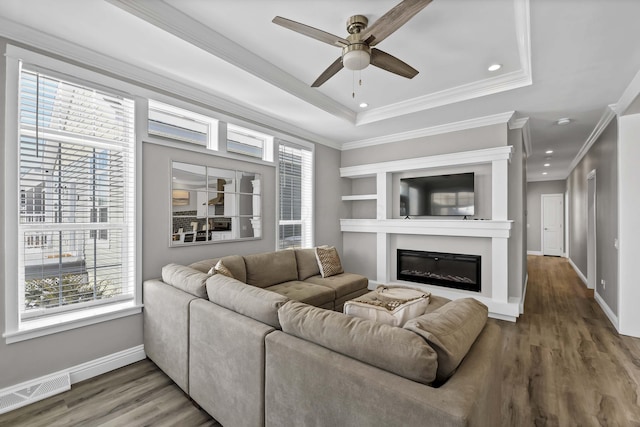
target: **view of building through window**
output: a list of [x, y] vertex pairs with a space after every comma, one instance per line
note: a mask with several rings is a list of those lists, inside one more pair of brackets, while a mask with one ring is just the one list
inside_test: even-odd
[[133, 297], [135, 260], [132, 256], [135, 225], [133, 213], [133, 165], [134, 158], [133, 101], [114, 95], [23, 69], [20, 80], [19, 180], [20, 212], [18, 228], [20, 238], [19, 251], [20, 311], [22, 320], [103, 301]]

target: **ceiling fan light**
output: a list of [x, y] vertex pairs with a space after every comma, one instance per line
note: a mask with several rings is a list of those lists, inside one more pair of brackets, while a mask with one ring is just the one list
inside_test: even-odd
[[368, 51], [364, 50], [350, 50], [344, 54], [342, 59], [344, 67], [350, 70], [355, 70], [353, 71], [361, 70], [365, 68], [369, 65], [370, 61], [370, 55]]

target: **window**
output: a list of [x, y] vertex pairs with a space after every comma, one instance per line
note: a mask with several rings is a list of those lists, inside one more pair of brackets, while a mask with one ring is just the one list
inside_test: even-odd
[[18, 329], [27, 329], [43, 322], [57, 323], [51, 317], [114, 303], [133, 300], [135, 296], [135, 171], [134, 103], [131, 99], [22, 68], [19, 77], [18, 184], [19, 188], [18, 243]]
[[254, 157], [268, 161], [272, 161], [273, 137], [265, 134], [260, 133], [255, 131], [231, 124], [227, 124], [227, 151], [244, 155]]
[[313, 197], [313, 154], [310, 149], [281, 143], [278, 148], [279, 192], [279, 216], [278, 249], [284, 249], [294, 247], [313, 247], [313, 207], [312, 203]]
[[148, 120], [148, 134], [184, 141], [205, 146], [210, 149], [217, 150], [217, 120], [186, 110], [149, 99]]

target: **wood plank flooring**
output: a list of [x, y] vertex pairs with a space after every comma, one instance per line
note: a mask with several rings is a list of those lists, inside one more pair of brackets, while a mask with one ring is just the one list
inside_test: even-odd
[[593, 298], [593, 292], [585, 287], [565, 258], [528, 256], [529, 279], [524, 313], [516, 323], [499, 322], [504, 334], [502, 409], [503, 426], [640, 426], [640, 339], [619, 335]]
[[152, 362], [147, 359], [97, 377], [72, 385], [71, 390], [10, 412], [0, 416], [0, 426], [57, 427], [88, 426], [113, 427], [160, 426], [164, 427], [181, 426], [217, 426], [221, 426], [205, 412], [197, 408], [183, 391]]
[[[497, 321], [504, 333], [502, 426], [640, 426], [640, 339], [619, 336], [593, 298], [593, 292], [587, 289], [564, 258], [529, 256], [529, 280], [524, 313], [516, 323]], [[193, 405], [185, 394], [148, 359], [74, 385], [70, 391], [0, 416], [0, 426], [128, 426], [220, 426], [217, 422]]]

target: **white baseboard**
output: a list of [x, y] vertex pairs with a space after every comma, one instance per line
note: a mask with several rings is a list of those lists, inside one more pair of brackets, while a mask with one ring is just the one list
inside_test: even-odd
[[543, 256], [543, 252], [541, 251], [527, 251], [527, 255], [530, 255]]
[[610, 321], [618, 333], [619, 331], [619, 325], [618, 318], [613, 312], [608, 305], [597, 292], [594, 292], [594, 297], [596, 301]]
[[572, 267], [579, 277], [588, 288], [588, 282], [587, 278], [573, 262], [571, 259], [572, 258], [568, 258], [569, 263]]
[[147, 358], [142, 344], [131, 348], [50, 374], [9, 387], [0, 390], [0, 414], [22, 407], [70, 389], [71, 385]]

